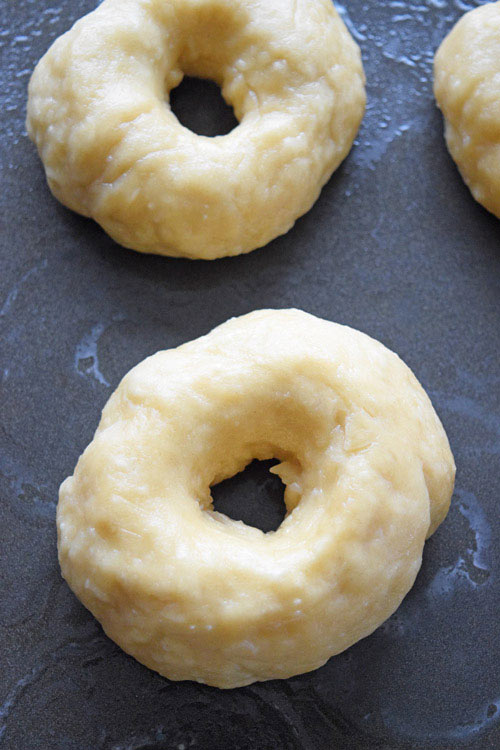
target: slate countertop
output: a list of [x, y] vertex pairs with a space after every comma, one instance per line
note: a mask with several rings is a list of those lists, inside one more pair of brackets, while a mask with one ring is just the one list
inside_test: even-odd
[[[444, 146], [441, 118], [433, 103], [431, 66], [434, 49], [468, 5], [460, 0], [373, 2], [352, 1], [340, 10], [362, 50], [368, 81], [368, 109], [353, 152], [324, 189], [315, 207], [286, 235], [250, 255], [206, 263], [144, 256], [119, 248], [95, 224], [64, 209], [49, 194], [40, 162], [24, 128], [26, 89], [31, 69], [52, 41], [95, 4], [91, 1], [1, 0], [0, 47], [4, 126], [0, 135], [2, 254], [0, 287], [0, 750], [324, 750], [495, 749], [500, 747], [499, 609], [500, 501], [500, 223], [472, 200]], [[91, 438], [106, 399], [129, 368], [149, 354], [199, 336], [230, 317], [261, 307], [300, 307], [319, 316], [359, 328], [392, 348], [409, 364], [430, 395], [448, 433], [459, 470], [450, 516], [425, 547], [423, 566], [415, 585], [395, 615], [373, 634], [315, 672], [281, 682], [276, 681], [225, 692], [192, 683], [171, 683], [136, 663], [105, 637], [96, 621], [73, 596], [58, 572], [54, 518], [58, 488]], [[250, 503], [255, 518], [271, 517], [280, 503], [280, 488], [256, 465], [221, 491], [220, 502], [242, 514]], [[191, 83], [178, 90], [176, 106], [180, 118], [199, 132], [222, 132], [233, 124], [230, 112], [217, 104], [210, 89]]]

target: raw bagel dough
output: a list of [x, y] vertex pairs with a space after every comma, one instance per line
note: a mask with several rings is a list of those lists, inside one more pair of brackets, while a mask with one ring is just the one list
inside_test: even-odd
[[493, 214], [500, 218], [500, 1], [479, 7], [465, 14], [446, 37], [436, 53], [434, 71], [435, 79], [434, 84], [435, 96], [445, 118], [445, 132], [448, 148], [474, 198]]
[[[120, 244], [144, 252], [209, 259], [251, 251], [290, 229], [296, 219], [312, 206], [325, 182], [348, 153], [365, 109], [364, 77], [359, 50], [329, 0], [127, 0], [106, 0], [55, 42], [37, 66], [30, 81], [27, 126], [43, 160], [50, 189], [63, 204], [86, 216], [91, 216]], [[181, 125], [170, 109], [167, 96], [185, 75], [215, 79], [240, 123], [230, 134], [213, 138], [198, 136]]]
[[[424, 542], [447, 513], [454, 480], [454, 464], [445, 432], [425, 393], [407, 366], [383, 345], [357, 331], [295, 310], [262, 310], [227, 322], [200, 339], [150, 357], [130, 371], [107, 403], [93, 441], [81, 456], [75, 471], [61, 486], [57, 517], [61, 571], [75, 593], [100, 621], [109, 636], [141, 662], [173, 680], [191, 679], [226, 688], [274, 678], [283, 678], [313, 669], [368, 634], [393, 613], [413, 583], [420, 566]], [[211, 510], [210, 486], [240, 471], [253, 459], [275, 456], [283, 462], [275, 469], [286, 485], [285, 498], [288, 515], [276, 532], [266, 533]]]

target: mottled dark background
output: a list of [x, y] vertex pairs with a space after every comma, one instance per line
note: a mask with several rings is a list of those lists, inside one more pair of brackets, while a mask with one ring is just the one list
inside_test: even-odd
[[[431, 90], [431, 56], [445, 33], [470, 5], [459, 0], [351, 1], [341, 12], [362, 49], [368, 81], [368, 110], [356, 145], [310, 212], [287, 235], [250, 255], [208, 263], [143, 256], [116, 246], [95, 224], [62, 208], [48, 193], [40, 163], [24, 129], [26, 89], [30, 71], [51, 42], [94, 4], [93, 0], [55, 4], [50, 0], [1, 0], [2, 128], [0, 137], [2, 250], [0, 305], [0, 566], [0, 747], [4, 750], [315, 750], [500, 748], [499, 612], [500, 294], [499, 223], [471, 199], [444, 147], [441, 118], [434, 106]], [[448, 432], [459, 470], [450, 516], [426, 546], [423, 566], [415, 585], [396, 614], [375, 633], [312, 674], [225, 692], [192, 683], [171, 683], [136, 663], [105, 637], [96, 621], [76, 600], [58, 573], [54, 519], [58, 487], [93, 434], [101, 408], [123, 374], [146, 355], [196, 337], [228, 318], [257, 308], [298, 306], [317, 315], [360, 328], [396, 350], [413, 369], [430, 394]], [[218, 506], [270, 529], [280, 521], [280, 483], [256, 465], [217, 491]], [[199, 132], [215, 134], [232, 127], [231, 115], [207, 87], [183, 84], [174, 99], [179, 118]]]

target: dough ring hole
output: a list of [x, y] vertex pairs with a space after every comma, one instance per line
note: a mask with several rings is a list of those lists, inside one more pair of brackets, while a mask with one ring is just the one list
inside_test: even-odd
[[226, 135], [234, 129], [239, 124], [234, 114], [232, 107], [226, 103], [222, 96], [219, 86], [211, 80], [185, 76], [180, 84], [170, 92], [170, 108], [181, 124], [196, 134], [210, 137]]
[[241, 472], [211, 487], [211, 492], [214, 511], [237, 521], [241, 521], [249, 526], [255, 527], [264, 532], [276, 531], [284, 519], [287, 511], [284, 501], [284, 485], [279, 476], [271, 472], [271, 468], [279, 463], [278, 458], [269, 460], [254, 460]]

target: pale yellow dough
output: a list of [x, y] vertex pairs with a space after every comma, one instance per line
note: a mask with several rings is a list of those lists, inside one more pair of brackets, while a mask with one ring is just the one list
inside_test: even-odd
[[448, 148], [474, 198], [493, 214], [500, 218], [500, 1], [478, 7], [463, 16], [444, 40], [436, 53], [434, 71], [435, 79], [434, 84], [435, 96], [445, 118], [445, 132]]
[[[55, 42], [36, 67], [29, 86], [27, 128], [43, 160], [50, 189], [63, 204], [86, 216], [92, 216], [118, 243], [143, 252], [208, 259], [247, 252], [288, 231], [296, 219], [312, 206], [325, 182], [348, 153], [365, 109], [364, 76], [359, 51], [330, 0], [106, 0]], [[232, 105], [240, 124], [228, 135], [211, 138], [198, 136], [181, 125], [169, 107], [169, 91], [180, 82], [184, 74], [213, 79], [220, 85], [225, 100]]]
[[[100, 621], [109, 637], [144, 664], [173, 680], [192, 679], [227, 689], [273, 678], [283, 678], [313, 669], [368, 634], [393, 613], [413, 583], [420, 566], [424, 541], [444, 518], [451, 498], [455, 467], [446, 436], [428, 398], [409, 368], [393, 353], [363, 333], [294, 310], [263, 310], [229, 321], [202, 338], [148, 358], [128, 373], [108, 402], [93, 441], [80, 458], [74, 474], [61, 485], [58, 509], [59, 555], [63, 574], [75, 593]], [[253, 458], [274, 457], [283, 461], [276, 469], [286, 485], [285, 498], [288, 514], [278, 530], [267, 534], [211, 510], [210, 486], [240, 471]]]

